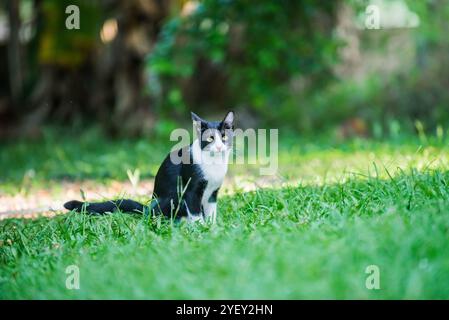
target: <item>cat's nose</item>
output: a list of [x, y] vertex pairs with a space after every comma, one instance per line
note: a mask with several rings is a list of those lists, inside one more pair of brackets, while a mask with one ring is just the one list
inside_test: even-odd
[[216, 147], [218, 152], [220, 152], [222, 150], [222, 146], [218, 146]]

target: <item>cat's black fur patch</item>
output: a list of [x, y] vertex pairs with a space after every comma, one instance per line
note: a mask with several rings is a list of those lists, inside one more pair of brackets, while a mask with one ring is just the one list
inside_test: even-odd
[[213, 203], [217, 202], [217, 198], [219, 189], [216, 189], [211, 195], [208, 200], [209, 203]]
[[[158, 208], [160, 212], [167, 216], [174, 214], [178, 217], [184, 217], [188, 215], [188, 210], [192, 215], [197, 215], [201, 214], [201, 197], [208, 182], [203, 177], [199, 165], [193, 163], [192, 155], [190, 153], [190, 163], [185, 163], [173, 164], [169, 154], [162, 163], [156, 176], [155, 181], [155, 186], [153, 194], [153, 198], [158, 200]], [[183, 201], [179, 204], [179, 194], [185, 189], [182, 199]], [[180, 157], [180, 152], [189, 152], [188, 149], [181, 150], [176, 151]]]
[[[106, 212], [113, 212], [119, 210], [124, 212], [135, 213], [143, 213], [145, 209], [144, 205], [132, 200], [128, 199], [121, 199], [119, 200], [112, 200], [104, 202], [98, 203], [86, 203], [85, 208], [86, 212], [93, 213], [102, 214]], [[84, 202], [74, 200], [65, 203], [64, 207], [69, 210], [74, 210], [80, 213], [83, 209]]]

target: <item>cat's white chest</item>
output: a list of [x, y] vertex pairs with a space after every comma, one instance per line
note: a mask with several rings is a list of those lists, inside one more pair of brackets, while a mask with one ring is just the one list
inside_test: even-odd
[[221, 187], [223, 183], [228, 167], [227, 162], [217, 163], [210, 163], [205, 161], [205, 163], [199, 164], [204, 178], [207, 182], [207, 184], [203, 194], [202, 202], [203, 206], [207, 203], [210, 197], [214, 191]]
[[212, 156], [207, 152], [203, 152], [199, 149], [199, 145], [194, 142], [192, 150], [194, 163], [198, 164], [201, 170], [203, 177], [207, 182], [206, 188], [203, 193], [202, 201], [201, 202], [203, 206], [206, 206], [210, 197], [214, 191], [221, 187], [228, 169], [228, 165], [229, 151], [222, 155], [218, 156]]
[[201, 204], [205, 219], [216, 223], [217, 209], [217, 205], [216, 201], [210, 202], [210, 198], [215, 191], [220, 188], [224, 180], [227, 170], [227, 164], [225, 165], [204, 165], [200, 166], [207, 184], [202, 195]]
[[200, 167], [204, 177], [209, 183], [208, 184], [219, 187], [223, 182], [225, 176], [227, 172], [227, 163], [223, 163], [221, 164], [201, 164]]

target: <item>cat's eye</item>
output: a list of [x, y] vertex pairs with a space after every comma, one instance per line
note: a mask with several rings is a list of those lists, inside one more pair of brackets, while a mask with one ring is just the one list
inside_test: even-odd
[[223, 141], [227, 141], [228, 140], [228, 136], [227, 135], [223, 135], [222, 138]]
[[211, 142], [214, 140], [213, 136], [210, 136], [205, 140], [210, 143]]

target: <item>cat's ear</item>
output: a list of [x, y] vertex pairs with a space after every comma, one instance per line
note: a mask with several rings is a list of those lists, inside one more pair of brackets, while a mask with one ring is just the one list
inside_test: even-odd
[[230, 128], [231, 130], [234, 126], [234, 113], [233, 111], [229, 111], [225, 117], [222, 122], [223, 123], [225, 128]]
[[193, 121], [196, 121], [199, 122], [197, 121], [202, 122], [205, 121], [198, 116], [198, 115], [193, 112], [191, 112], [191, 116]]
[[201, 123], [206, 122], [198, 116], [198, 115], [193, 112], [191, 112], [192, 122], [193, 120], [194, 125], [197, 130], [201, 130]]

